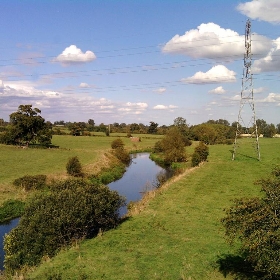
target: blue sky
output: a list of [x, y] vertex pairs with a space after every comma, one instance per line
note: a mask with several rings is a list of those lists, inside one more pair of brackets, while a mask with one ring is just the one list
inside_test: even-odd
[[117, 122], [149, 124], [150, 120], [168, 126], [177, 117], [184, 117], [189, 124], [197, 124], [212, 119], [216, 120], [221, 118], [232, 122], [237, 120], [239, 106], [243, 66], [245, 20], [250, 19], [252, 24], [252, 40], [254, 91], [256, 117], [275, 124], [280, 123], [280, 0], [227, 1], [223, 0], [175, 0], [150, 0], [34, 1], [0, 0], [0, 117], [8, 121], [10, 115], [22, 104], [30, 104], [40, 109], [44, 118], [50, 121], [88, 121], [91, 117], [97, 125], [102, 122], [106, 124]]

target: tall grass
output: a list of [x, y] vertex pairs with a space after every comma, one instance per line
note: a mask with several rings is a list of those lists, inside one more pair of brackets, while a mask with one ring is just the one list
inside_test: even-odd
[[[246, 140], [243, 145], [244, 152], [236, 154], [236, 161], [231, 161], [232, 147], [225, 145], [210, 146], [209, 160], [199, 167], [187, 171], [165, 185], [154, 194], [152, 200], [148, 200], [140, 213], [129, 218], [119, 227], [91, 240], [86, 240], [79, 245], [59, 253], [57, 257], [44, 263], [29, 275], [28, 279], [49, 279], [54, 271], [62, 279], [185, 279], [214, 280], [225, 279], [219, 269], [217, 262], [222, 255], [231, 253], [233, 249], [224, 241], [224, 230], [219, 220], [225, 215], [224, 210], [231, 205], [234, 198], [256, 196], [260, 195], [259, 187], [254, 185], [254, 181], [269, 174], [273, 165], [279, 164], [280, 146], [280, 139], [260, 139], [262, 161], [246, 154], [251, 144]], [[230, 274], [227, 279], [235, 279]]]

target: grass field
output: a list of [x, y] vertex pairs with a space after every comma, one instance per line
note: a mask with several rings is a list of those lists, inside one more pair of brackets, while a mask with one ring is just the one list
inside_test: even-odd
[[[257, 179], [268, 176], [273, 166], [280, 163], [280, 139], [260, 139], [261, 155], [261, 161], [250, 155], [251, 144], [246, 138], [240, 145], [235, 161], [231, 160], [231, 146], [223, 145], [210, 146], [209, 160], [201, 166], [186, 172], [165, 185], [155, 194], [153, 199], [147, 200], [146, 207], [138, 214], [131, 217], [120, 225], [117, 229], [106, 232], [96, 238], [84, 242], [60, 253], [54, 259], [45, 261], [39, 268], [29, 274], [28, 279], [144, 279], [185, 279], [214, 280], [225, 279], [224, 275], [220, 271], [217, 262], [222, 256], [234, 252], [224, 240], [224, 230], [219, 220], [225, 215], [224, 210], [231, 205], [234, 198], [258, 196], [260, 192], [259, 187], [253, 184]], [[228, 275], [226, 279], [234, 279], [233, 275]]]
[[103, 154], [111, 149], [111, 143], [116, 137], [121, 136], [126, 148], [129, 150], [144, 149], [151, 148], [160, 136], [146, 135], [142, 137], [142, 141], [134, 143], [128, 138], [123, 136], [127, 134], [113, 134], [109, 137], [99, 136], [94, 137], [84, 136], [75, 137], [68, 135], [59, 136], [54, 134], [52, 141], [53, 145], [59, 146], [59, 149], [34, 149], [32, 148], [24, 149], [13, 146], [0, 145], [0, 205], [8, 199], [25, 199], [27, 194], [21, 190], [15, 188], [12, 183], [15, 179], [27, 175], [45, 174], [50, 178], [62, 178], [66, 176], [66, 163], [70, 157], [77, 156], [81, 162], [85, 170], [90, 173], [94, 173], [96, 168], [100, 168], [100, 163], [104, 162]]

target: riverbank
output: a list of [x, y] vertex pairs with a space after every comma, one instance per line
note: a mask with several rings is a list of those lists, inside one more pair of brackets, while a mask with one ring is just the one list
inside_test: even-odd
[[[55, 258], [44, 263], [28, 275], [27, 279], [49, 279], [56, 276], [62, 279], [114, 279], [181, 279], [220, 280], [224, 279], [223, 271], [219, 270], [218, 262], [223, 256], [235, 252], [224, 240], [224, 230], [219, 220], [224, 216], [224, 209], [232, 205], [232, 198], [259, 196], [259, 189], [254, 185], [254, 181], [269, 174], [273, 165], [279, 163], [280, 144], [278, 139], [261, 139], [262, 155], [262, 162], [245, 156], [239, 155], [235, 161], [231, 160], [230, 146], [224, 145], [210, 146], [210, 154], [207, 162], [200, 167], [187, 172], [172, 180], [160, 190], [151, 195], [153, 199], [148, 199], [139, 213], [132, 215], [116, 229], [105, 233], [94, 239], [87, 240], [68, 250], [59, 253]], [[233, 275], [227, 275], [227, 279], [234, 279]]]

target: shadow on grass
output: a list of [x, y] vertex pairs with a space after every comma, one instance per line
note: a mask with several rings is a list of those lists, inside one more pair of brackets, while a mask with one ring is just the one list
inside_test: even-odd
[[254, 270], [251, 264], [244, 259], [244, 257], [236, 255], [228, 254], [220, 256], [219, 255], [217, 262], [219, 270], [223, 275], [225, 278], [229, 275], [231, 275], [237, 280], [250, 280], [263, 279], [263, 274], [259, 272], [254, 271]]

